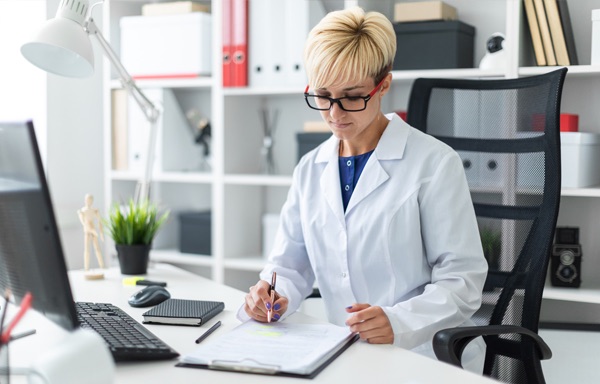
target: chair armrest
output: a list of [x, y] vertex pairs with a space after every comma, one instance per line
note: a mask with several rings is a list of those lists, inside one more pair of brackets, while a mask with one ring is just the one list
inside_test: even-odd
[[552, 355], [551, 349], [549, 347], [539, 335], [524, 327], [513, 325], [489, 325], [487, 326], [481, 326], [461, 327], [445, 329], [438, 331], [433, 338], [433, 347], [435, 355], [439, 360], [461, 367], [461, 359], [464, 349], [468, 343], [478, 336], [487, 336], [507, 334], [519, 334], [531, 338], [537, 346], [542, 360], [550, 359]]

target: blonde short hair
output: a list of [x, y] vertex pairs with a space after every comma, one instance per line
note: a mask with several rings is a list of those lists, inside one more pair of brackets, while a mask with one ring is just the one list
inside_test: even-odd
[[352, 8], [328, 13], [310, 32], [304, 50], [305, 67], [311, 88], [324, 88], [341, 84], [351, 81], [371, 77], [378, 83], [391, 69], [396, 50], [396, 36], [391, 22], [383, 15], [377, 12], [366, 12], [357, 6]]

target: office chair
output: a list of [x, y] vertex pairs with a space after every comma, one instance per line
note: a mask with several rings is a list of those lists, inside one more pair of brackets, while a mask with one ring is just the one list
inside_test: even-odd
[[542, 296], [560, 201], [560, 148], [559, 119], [562, 88], [567, 69], [563, 68], [543, 75], [514, 79], [486, 80], [434, 79], [416, 79], [410, 95], [407, 118], [409, 124], [439, 139], [454, 148], [462, 158], [474, 205], [485, 255], [489, 265], [489, 272], [485, 283], [482, 306], [473, 318], [477, 326], [441, 330], [434, 336], [433, 347], [438, 359], [459, 366], [463, 349], [474, 337], [483, 336], [487, 346], [483, 374], [510, 383], [545, 383], [540, 360], [551, 358], [551, 350], [537, 334]]

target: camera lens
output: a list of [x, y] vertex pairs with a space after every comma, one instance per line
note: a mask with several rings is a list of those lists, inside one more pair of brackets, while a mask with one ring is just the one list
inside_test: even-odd
[[558, 269], [556, 274], [559, 279], [563, 281], [568, 283], [573, 281], [577, 275], [577, 273], [575, 267], [571, 265], [561, 265]]

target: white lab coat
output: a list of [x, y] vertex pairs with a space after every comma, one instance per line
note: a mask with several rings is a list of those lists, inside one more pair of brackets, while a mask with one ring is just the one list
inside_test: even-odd
[[[277, 292], [289, 299], [289, 306], [285, 316], [297, 310], [302, 301], [312, 290], [315, 278], [324, 301], [329, 321], [343, 326], [348, 316], [344, 308], [355, 303], [368, 303], [383, 308], [392, 325], [395, 345], [433, 356], [431, 342], [433, 334], [440, 329], [459, 326], [467, 321], [480, 306], [482, 289], [487, 270], [473, 208], [461, 160], [451, 148], [432, 137], [411, 127], [393, 113], [386, 116], [390, 121], [373, 153], [366, 164], [345, 211], [342, 202], [338, 163], [339, 140], [333, 136], [301, 159], [293, 174], [293, 182], [281, 213], [281, 222], [267, 266], [261, 273], [261, 279], [269, 281], [273, 271], [277, 271]], [[473, 352], [482, 358], [484, 345], [481, 340]]]

